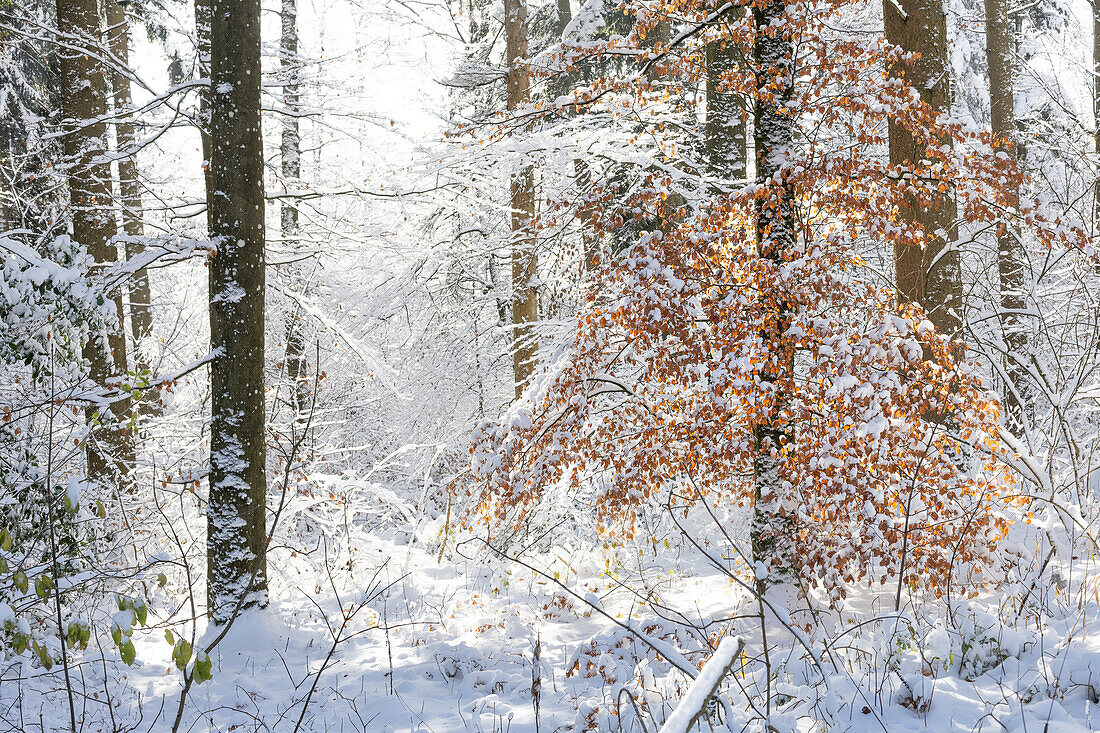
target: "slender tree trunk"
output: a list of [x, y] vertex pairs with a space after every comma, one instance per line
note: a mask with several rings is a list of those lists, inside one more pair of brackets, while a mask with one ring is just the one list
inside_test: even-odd
[[[926, 246], [921, 247], [898, 244], [895, 248], [895, 275], [897, 289], [901, 300], [919, 303], [939, 332], [952, 336], [957, 335], [961, 327], [962, 306], [961, 257], [955, 246], [956, 205], [950, 195], [945, 193], [926, 203], [913, 196], [904, 203], [899, 214], [904, 221], [924, 229]], [[904, 73], [904, 81], [918, 92], [922, 100], [936, 114], [947, 112], [950, 106], [950, 71], [947, 61], [946, 20], [941, 0], [889, 0], [883, 4], [886, 40], [909, 53], [919, 54], [919, 58], [890, 71], [897, 75]], [[926, 144], [892, 119], [889, 125], [890, 164], [903, 167], [918, 163], [927, 158]]]
[[[592, 206], [584, 206], [577, 214], [581, 222], [582, 252], [582, 273], [592, 273], [599, 261], [599, 242], [594, 229], [596, 212]], [[580, 195], [585, 195], [592, 183], [591, 169], [583, 158], [577, 157], [573, 162], [575, 187]], [[570, 0], [557, 0], [558, 19], [555, 29], [555, 38], [564, 41], [566, 30], [572, 19]], [[557, 90], [558, 95], [567, 94], [574, 81], [571, 74], [561, 73]]]
[[[208, 231], [213, 229], [213, 210], [212, 193], [216, 190], [211, 179], [210, 99], [210, 89], [209, 84], [200, 89], [198, 96], [199, 102], [197, 125], [199, 129], [203, 159], [202, 163], [206, 188], [206, 214]], [[211, 4], [213, 0], [194, 0], [194, 9], [196, 24], [197, 54], [198, 52], [197, 66], [200, 77], [210, 80], [211, 71]]]
[[[1100, 0], [1093, 0], [1092, 4], [1093, 14], [1093, 67], [1092, 82], [1094, 121], [1094, 150], [1097, 160], [1097, 165], [1100, 166]], [[1100, 227], [1100, 175], [1097, 175], [1094, 185], [1094, 204], [1093, 215], [1094, 237], [1096, 227]]]
[[772, 396], [767, 414], [754, 429], [755, 450], [754, 469], [754, 513], [751, 535], [753, 560], [768, 569], [769, 577], [758, 579], [758, 589], [762, 594], [771, 585], [789, 578], [795, 571], [792, 522], [782, 509], [784, 494], [780, 452], [788, 429], [782, 417], [785, 398], [783, 385], [792, 377], [793, 362], [783, 336], [788, 330], [791, 309], [779, 271], [796, 245], [797, 236], [793, 193], [787, 181], [786, 153], [793, 140], [794, 122], [783, 110], [793, 97], [793, 49], [784, 0], [771, 0], [753, 8], [756, 27], [765, 30], [757, 36], [754, 52], [757, 71], [754, 119], [757, 183], [769, 196], [760, 200], [756, 225], [757, 247], [767, 269], [766, 286], [761, 293], [764, 324], [760, 335], [763, 343], [771, 346], [771, 353], [762, 368], [761, 380]]
[[[514, 332], [513, 357], [515, 389], [516, 398], [520, 397], [534, 370], [537, 358], [537, 335], [532, 325], [538, 318], [537, 292], [534, 286], [537, 269], [536, 244], [533, 229], [535, 210], [533, 166], [524, 162], [522, 169], [511, 176], [512, 273], [512, 320]], [[507, 110], [512, 111], [529, 101], [529, 77], [525, 65], [528, 48], [526, 20], [526, 6], [524, 0], [504, 0], [507, 74]]]
[[[97, 264], [116, 263], [118, 255], [114, 242], [115, 224], [109, 210], [112, 197], [111, 169], [106, 157], [107, 131], [103, 120], [107, 110], [106, 78], [94, 55], [65, 47], [60, 53], [64, 146], [69, 168], [68, 174], [71, 202], [73, 238], [84, 246]], [[87, 456], [89, 477], [94, 480], [128, 482], [134, 458], [133, 436], [128, 426], [130, 399], [111, 403], [112, 421], [88, 441]], [[111, 298], [117, 316], [109, 326], [108, 343], [110, 354], [105, 356], [92, 342], [85, 345], [84, 354], [91, 364], [91, 376], [96, 385], [106, 385], [114, 378], [124, 374], [127, 368], [123, 301], [120, 293]], [[57, 0], [56, 7], [59, 31], [71, 38], [79, 36], [82, 44], [99, 44], [101, 40], [98, 0]], [[89, 419], [94, 419], [95, 408], [89, 410]]]
[[747, 132], [745, 115], [739, 95], [728, 90], [723, 82], [723, 76], [735, 72], [739, 65], [740, 49], [731, 42], [713, 41], [706, 46], [706, 108], [705, 145], [708, 173], [720, 182], [743, 181], [747, 176]]
[[[300, 107], [297, 14], [297, 0], [282, 0], [280, 53], [284, 82], [282, 89], [285, 112], [283, 117], [280, 154], [281, 174], [284, 185], [296, 185], [300, 178], [300, 135], [298, 114]], [[309, 408], [307, 362], [305, 352], [306, 345], [301, 326], [301, 309], [296, 305], [287, 323], [286, 361], [287, 373], [291, 383], [292, 399], [296, 421], [304, 421]], [[281, 234], [285, 244], [291, 251], [298, 250], [299, 214], [295, 200], [287, 199], [282, 203], [280, 211]], [[294, 273], [299, 274], [299, 265], [294, 264]]]
[[[137, 136], [133, 117], [124, 116], [119, 119], [116, 130], [119, 153], [118, 168], [123, 230], [127, 236], [126, 245], [127, 260], [140, 256], [145, 249], [139, 239], [143, 236], [142, 203], [136, 158]], [[130, 325], [134, 348], [134, 361], [137, 372], [141, 374], [149, 373], [149, 362], [143, 355], [143, 343], [151, 335], [153, 322], [150, 284], [148, 270], [144, 267], [135, 272], [130, 284]], [[109, 48], [124, 70], [129, 64], [129, 35], [128, 20], [122, 7], [117, 0], [105, 0]], [[112, 75], [115, 108], [123, 116], [132, 105], [130, 78], [120, 71]], [[150, 404], [156, 404], [156, 391], [150, 390], [143, 402]]]
[[[601, 254], [599, 237], [596, 228], [597, 211], [594, 204], [588, 203], [579, 210], [579, 215], [582, 225], [582, 269], [585, 274], [594, 272], [599, 263]], [[589, 194], [592, 184], [592, 172], [586, 161], [581, 158], [575, 158], [574, 163], [575, 182], [579, 194], [583, 196]]]
[[[682, 221], [687, 209], [687, 202], [682, 193], [671, 189], [664, 200], [655, 201], [656, 222], [645, 222], [643, 226], [654, 226], [665, 234], [669, 233]], [[642, 46], [657, 53], [667, 52], [672, 39], [672, 22], [667, 15], [658, 19], [642, 40]], [[672, 93], [670, 85], [661, 83], [667, 72], [662, 61], [650, 65], [645, 74], [652, 92], [663, 86], [666, 92]], [[658, 174], [658, 169], [654, 166], [647, 168], [647, 173]], [[637, 130], [643, 129], [638, 125]]]
[[[1005, 423], [1014, 434], [1021, 435], [1030, 420], [1031, 386], [1026, 362], [1028, 353], [1028, 329], [1023, 314], [1027, 304], [1027, 260], [1017, 229], [1007, 224], [998, 233], [998, 262], [1000, 293], [1000, 320], [1003, 339], [1008, 353], [1005, 360], [1008, 382], [1004, 391]], [[986, 24], [986, 53], [989, 71], [991, 110], [991, 129], [995, 145], [1013, 160], [1017, 160], [1014, 96], [1015, 73], [1013, 64], [1015, 49], [1014, 26], [1008, 15], [1008, 0], [985, 0]], [[1013, 208], [1018, 205], [1019, 191], [1012, 190]]]
[[229, 621], [235, 608], [266, 604], [266, 523], [264, 330], [265, 247], [263, 165], [260, 106], [260, 0], [213, 0], [211, 18], [211, 142], [210, 179], [213, 186], [212, 235], [217, 251], [210, 264], [210, 318], [211, 344], [215, 357], [211, 365], [212, 408], [210, 485], [208, 509], [208, 600], [211, 618], [216, 624]]
[[564, 35], [567, 27], [571, 21], [572, 17], [570, 0], [557, 0], [556, 4], [557, 12], [557, 22], [555, 28], [555, 38], [560, 40], [564, 39]]

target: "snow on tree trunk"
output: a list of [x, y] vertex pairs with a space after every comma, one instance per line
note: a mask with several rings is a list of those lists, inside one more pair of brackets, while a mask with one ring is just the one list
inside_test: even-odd
[[210, 264], [210, 317], [211, 345], [216, 357], [211, 364], [211, 457], [208, 514], [208, 604], [213, 622], [227, 623], [236, 608], [266, 603], [265, 512], [266, 485], [265, 460], [264, 327], [265, 246], [263, 166], [260, 108], [260, 0], [212, 0], [211, 63], [210, 180], [212, 184], [212, 236], [218, 249]]
[[[1027, 277], [1027, 259], [1017, 228], [1006, 224], [998, 229], [998, 263], [1001, 307], [1000, 322], [1006, 350], [1005, 367], [1008, 378], [1004, 391], [1005, 423], [1018, 437], [1030, 421], [1029, 415], [1032, 401], [1030, 378], [1027, 363], [1029, 331], [1023, 312], [1027, 305], [1027, 294], [1031, 285]], [[1014, 25], [1009, 17], [1007, 0], [985, 0], [986, 26], [986, 54], [988, 65], [992, 131], [995, 145], [1012, 160], [1017, 161], [1014, 103], [1015, 73], [1013, 63], [1015, 51]], [[1017, 206], [1019, 198], [1018, 184], [1010, 183], [1011, 197]]]
[[[531, 324], [538, 319], [538, 302], [534, 282], [537, 271], [537, 258], [533, 228], [535, 210], [533, 166], [524, 162], [511, 179], [512, 279], [512, 322], [514, 331], [513, 356], [515, 391], [517, 399], [521, 394], [535, 368], [537, 356], [537, 342], [535, 330]], [[526, 6], [524, 0], [504, 0], [507, 77], [507, 110], [513, 111], [528, 102], [530, 81], [525, 64], [528, 51], [526, 19]]]
[[788, 435], [783, 416], [785, 396], [780, 385], [787, 382], [793, 366], [792, 353], [785, 341], [792, 313], [781, 271], [797, 242], [793, 205], [794, 195], [788, 183], [788, 154], [793, 138], [794, 122], [785, 108], [794, 94], [792, 72], [794, 50], [784, 1], [773, 0], [753, 9], [755, 24], [760, 31], [754, 49], [757, 72], [754, 123], [754, 138], [757, 161], [757, 185], [768, 194], [760, 199], [756, 230], [757, 249], [768, 270], [762, 291], [767, 313], [759, 338], [763, 356], [757, 372], [762, 391], [771, 396], [770, 403], [754, 428], [754, 511], [751, 538], [759, 592], [791, 575], [794, 568], [792, 526], [784, 500], [789, 490], [780, 470], [780, 453]]
[[[1096, 164], [1100, 166], [1100, 2], [1092, 2], [1093, 16], [1093, 64], [1092, 85], [1094, 120], [1094, 150], [1097, 160]], [[1100, 176], [1097, 176], [1093, 186], [1094, 200], [1093, 219], [1094, 237], [1096, 228], [1100, 223]]]
[[[208, 85], [201, 88], [198, 95], [199, 104], [197, 125], [200, 135], [205, 183], [207, 211], [206, 210], [208, 231], [213, 227], [212, 216], [213, 206], [211, 195], [215, 189], [211, 179], [210, 102], [210, 87]], [[194, 9], [196, 29], [197, 72], [201, 78], [210, 79], [211, 37], [211, 0], [194, 0]]]
[[[56, 6], [59, 31], [71, 38], [80, 40], [60, 49], [64, 145], [68, 168], [73, 236], [99, 265], [117, 262], [118, 253], [114, 243], [115, 223], [109, 211], [112, 194], [111, 168], [104, 153], [107, 146], [107, 129], [104, 120], [107, 110], [106, 78], [94, 52], [81, 48], [100, 44], [101, 38], [98, 0], [57, 0]], [[131, 405], [129, 399], [119, 399], [109, 405], [115, 420], [93, 435], [87, 444], [88, 475], [91, 479], [105, 481], [128, 480], [134, 458], [133, 437], [127, 427]], [[91, 364], [91, 378], [97, 385], [105, 385], [114, 377], [125, 374], [127, 363], [122, 294], [116, 290], [112, 298], [116, 316], [109, 326], [108, 343], [110, 354], [105, 356], [92, 342], [85, 345], [84, 354]], [[87, 411], [90, 420], [100, 408], [92, 407]]]
[[[925, 247], [898, 242], [895, 246], [895, 278], [899, 296], [903, 301], [921, 304], [936, 329], [949, 336], [956, 336], [961, 326], [962, 304], [961, 259], [955, 244], [956, 205], [949, 192], [942, 191], [927, 198], [916, 195], [909, 195], [898, 214], [901, 220], [924, 231]], [[898, 62], [891, 71], [897, 75], [904, 74], [904, 81], [915, 90], [934, 116], [948, 112], [950, 108], [950, 70], [947, 63], [946, 22], [942, 0], [887, 0], [884, 4], [885, 39], [907, 53], [920, 55], [908, 63]], [[928, 159], [928, 147], [926, 141], [914, 135], [909, 128], [892, 118], [889, 125], [890, 163], [904, 173]]]
[[[599, 260], [599, 242], [594, 230], [593, 222], [595, 215], [594, 207], [587, 207], [577, 216], [581, 222], [582, 252], [582, 273], [591, 273], [595, 268]], [[592, 186], [592, 175], [591, 170], [584, 158], [577, 156], [573, 161], [573, 171], [574, 183], [579, 195], [584, 195]], [[573, 18], [570, 0], [557, 0], [557, 22], [554, 32], [554, 39], [564, 43], [566, 31]], [[574, 75], [566, 72], [560, 72], [555, 84], [555, 95], [568, 94], [575, 81]]]
[[[300, 108], [297, 14], [297, 0], [282, 0], [280, 55], [284, 83], [282, 89], [285, 112], [282, 119], [282, 132], [280, 152], [281, 177], [285, 186], [294, 185], [295, 190], [301, 174], [300, 159], [300, 136], [298, 115]], [[296, 420], [303, 421], [309, 408], [306, 345], [300, 324], [302, 316], [300, 307], [296, 306], [288, 317], [287, 328], [286, 361], [287, 375], [291, 383], [293, 406]], [[294, 199], [287, 199], [281, 204], [280, 215], [281, 235], [285, 246], [292, 252], [298, 248], [299, 213]], [[301, 266], [295, 263], [291, 271], [294, 276], [301, 276]]]
[[[116, 135], [119, 152], [118, 168], [119, 188], [122, 207], [122, 225], [127, 238], [125, 247], [127, 260], [138, 256], [145, 250], [139, 239], [143, 236], [142, 213], [142, 202], [136, 158], [138, 145], [135, 122], [129, 115], [119, 118]], [[125, 72], [129, 64], [129, 22], [118, 0], [105, 0], [109, 47], [121, 68], [112, 75], [115, 108], [119, 114], [126, 115], [132, 104], [130, 79]], [[129, 284], [130, 312], [130, 324], [134, 347], [134, 364], [139, 373], [148, 371], [149, 363], [143, 352], [143, 342], [151, 335], [153, 322], [150, 284], [148, 270], [144, 267], [135, 272]]]
[[743, 181], [747, 175], [747, 133], [745, 115], [740, 96], [728, 89], [728, 79], [724, 80], [723, 75], [733, 73], [738, 67], [741, 54], [738, 45], [730, 41], [713, 41], [706, 46], [706, 109], [705, 144], [708, 173], [722, 181]]

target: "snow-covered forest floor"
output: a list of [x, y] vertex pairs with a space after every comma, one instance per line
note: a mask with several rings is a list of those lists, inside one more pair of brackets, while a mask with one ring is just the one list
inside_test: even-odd
[[[193, 714], [209, 709], [210, 729], [227, 730], [234, 721], [248, 729], [281, 728], [302, 716], [303, 698], [315, 687], [304, 730], [519, 731], [540, 730], [641, 730], [624, 689], [647, 711], [644, 724], [654, 730], [676, 706], [689, 684], [640, 639], [669, 644], [686, 630], [642, 607], [635, 593], [619, 590], [596, 570], [594, 558], [573, 558], [587, 574], [568, 585], [612, 616], [608, 618], [547, 579], [518, 567], [507, 571], [478, 562], [438, 562], [433, 554], [378, 538], [363, 554], [361, 577], [374, 577], [367, 569], [390, 560], [381, 577], [396, 583], [344, 632], [357, 635], [339, 647], [329, 667], [317, 677], [333, 642], [325, 626], [340, 622], [334, 592], [307, 601], [291, 597], [241, 620], [243, 632], [216, 655], [221, 674], [195, 696]], [[1100, 725], [1095, 687], [1100, 679], [1100, 619], [1095, 604], [1074, 615], [1056, 597], [1044, 600], [1063, 612], [1038, 626], [1014, 618], [1014, 609], [980, 597], [960, 606], [958, 631], [939, 618], [915, 640], [916, 620], [870, 610], [878, 605], [869, 599], [844, 615], [830, 642], [839, 668], [827, 670], [824, 681], [785, 684], [788, 710], [814, 713], [805, 719], [787, 718], [795, 730], [910, 731], [1090, 731]], [[653, 577], [668, 568], [670, 577], [652, 582], [667, 609], [718, 635], [726, 617], [748, 610], [745, 597], [726, 578], [666, 556], [645, 561]], [[148, 661], [129, 681], [150, 702], [178, 687], [166, 660]], [[339, 594], [346, 608], [362, 590], [356, 582]], [[710, 656], [688, 641], [688, 659], [700, 664]], [[750, 624], [741, 623], [753, 654], [760, 648]], [[788, 638], [771, 652], [779, 658], [792, 653]], [[770, 630], [773, 645], [783, 630], [777, 625]], [[644, 631], [633, 638], [620, 624]], [[753, 684], [734, 668], [741, 685]]]
[[[472, 542], [439, 560], [439, 522], [356, 536], [350, 552], [328, 548], [341, 562], [327, 574], [285, 553], [278, 554], [279, 573], [269, 608], [245, 612], [212, 654], [214, 677], [190, 691], [178, 730], [457, 731], [655, 730], [676, 707], [691, 681], [669, 665], [668, 659], [700, 666], [711, 656], [702, 641], [737, 632], [747, 642], [746, 656], [763, 651], [756, 619], [729, 619], [758, 612], [749, 596], [690, 550], [566, 553], [561, 550], [527, 554], [522, 566], [490, 559]], [[860, 594], [799, 637], [825, 659], [825, 669], [813, 670], [799, 641], [774, 620], [768, 627], [771, 661], [790, 675], [778, 688], [772, 723], [790, 730], [913, 731], [1091, 731], [1100, 726], [1100, 619], [1095, 598], [1082, 599], [1079, 592], [1096, 581], [1077, 569], [1078, 579], [967, 599], [942, 600], [910, 600], [901, 614], [892, 613], [893, 598]], [[131, 667], [89, 649], [72, 672], [86, 731], [173, 730], [182, 680], [163, 637], [171, 622], [154, 612], [134, 636], [140, 659]], [[2, 720], [11, 730], [51, 729], [66, 705], [58, 667], [48, 674], [27, 664], [5, 669]], [[735, 687], [727, 696], [739, 730], [755, 718], [736, 688], [760, 695], [763, 678], [743, 658], [732, 667]]]

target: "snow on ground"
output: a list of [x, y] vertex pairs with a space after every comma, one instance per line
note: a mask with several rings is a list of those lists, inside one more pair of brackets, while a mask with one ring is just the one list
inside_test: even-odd
[[[534, 561], [560, 573], [569, 566], [581, 571], [565, 584], [609, 612], [606, 618], [550, 580], [515, 565], [507, 567], [484, 558], [443, 557], [399, 536], [370, 538], [357, 551], [351, 576], [310, 576], [280, 588], [268, 609], [246, 613], [213, 655], [214, 677], [191, 690], [180, 730], [391, 731], [619, 731], [618, 710], [626, 731], [656, 730], [677, 705], [691, 681], [615, 622], [633, 624], [655, 642], [673, 644], [697, 668], [709, 658], [696, 639], [649, 610], [602, 572], [598, 555], [543, 554]], [[884, 638], [906, 636], [888, 621], [861, 629], [857, 621], [869, 616], [850, 609], [842, 622], [849, 632], [834, 641], [825, 680], [817, 679], [795, 660], [788, 663], [787, 685], [775, 688], [792, 700], [778, 705], [771, 719], [777, 730], [1074, 732], [1096, 730], [1100, 722], [1095, 696], [1100, 677], [1100, 618], [1094, 605], [1076, 616], [1050, 620], [1042, 630], [1004, 631], [996, 647], [1011, 656], [985, 670], [975, 669], [973, 649], [963, 651], [944, 624], [894, 647], [904, 650], [883, 664]], [[136, 637], [140, 661], [132, 668], [116, 666], [114, 703], [117, 720], [142, 721], [135, 730], [171, 731], [181, 682], [159, 629]], [[721, 576], [670, 557], [658, 557], [673, 573], [652, 588], [651, 596], [688, 617], [713, 621], [754, 611], [742, 591]], [[724, 688], [739, 730], [755, 728], [737, 687], [752, 688], [753, 673], [742, 657]], [[338, 608], [351, 609], [366, 600], [333, 647], [333, 634], [342, 621]], [[771, 628], [773, 664], [782, 663], [783, 630]], [[752, 654], [760, 649], [753, 623], [740, 624]], [[101, 722], [84, 730], [121, 730], [93, 708], [90, 715]], [[624, 689], [630, 691], [647, 721], [643, 728]], [[852, 599], [850, 608], [871, 607], [871, 598]], [[34, 709], [33, 696], [24, 691], [23, 709]], [[39, 701], [38, 715], [49, 718], [48, 701]]]
[[[616, 692], [601, 675], [567, 674], [572, 662], [599, 636], [613, 634], [618, 627], [551, 583], [519, 568], [507, 573], [482, 561], [443, 561], [424, 549], [376, 538], [370, 547], [361, 547], [357, 563], [362, 569], [333, 589], [327, 577], [285, 592], [265, 610], [247, 613], [213, 655], [214, 679], [194, 688], [188, 705], [213, 729], [228, 730], [234, 725], [294, 730], [305, 696], [316, 686], [300, 730], [534, 731], [536, 712], [532, 688], [538, 681], [540, 730], [583, 726], [592, 706], [577, 712], [576, 700], [612, 698]], [[145, 700], [168, 699], [171, 707], [178, 697], [179, 675], [172, 667], [167, 645], [152, 631], [142, 647], [162, 650], [160, 658], [145, 654], [128, 681]], [[388, 588], [354, 618], [319, 680], [317, 674], [332, 649], [333, 637], [326, 624], [340, 625], [337, 607], [350, 608], [368, 587]], [[623, 657], [627, 675], [646, 652], [634, 644]], [[625, 607], [611, 612], [625, 619]], [[724, 594], [717, 593], [712, 600], [718, 606]]]
[[[126, 667], [109, 644], [92, 644], [72, 670], [81, 731], [395, 731], [463, 732], [592, 731], [654, 733], [667, 721], [723, 638], [739, 636], [747, 645], [721, 686], [722, 705], [709, 705], [697, 730], [760, 731], [764, 715], [776, 731], [829, 731], [1071, 733], [1100, 730], [1100, 627], [1095, 576], [1079, 572], [1068, 586], [1061, 575], [1035, 587], [953, 601], [950, 615], [944, 600], [911, 597], [900, 615], [893, 613], [893, 594], [851, 593], [841, 612], [818, 611], [818, 625], [789, 630], [773, 620], [768, 624], [770, 684], [763, 661], [756, 602], [738, 585], [677, 541], [583, 551], [556, 546], [523, 555], [525, 565], [493, 559], [474, 538], [439, 548], [440, 522], [410, 522], [357, 533], [342, 550], [321, 542], [308, 554], [282, 547], [271, 553], [272, 603], [242, 616], [211, 655], [213, 678], [192, 686], [177, 727], [181, 682], [164, 629], [186, 630], [182, 611], [166, 620], [169, 595], [151, 604], [149, 627], [135, 630], [136, 663]], [[48, 675], [23, 657], [0, 665], [0, 731], [66, 730], [69, 711], [58, 664]], [[205, 629], [198, 646], [208, 643], [216, 630]]]

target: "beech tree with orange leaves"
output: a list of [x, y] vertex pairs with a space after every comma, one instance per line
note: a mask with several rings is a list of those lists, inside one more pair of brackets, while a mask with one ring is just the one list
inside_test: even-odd
[[[547, 75], [626, 57], [634, 68], [598, 77], [570, 97], [542, 100], [508, 118], [501, 130], [537, 119], [549, 126], [562, 115], [595, 114], [631, 120], [638, 140], [653, 141], [667, 165], [644, 170], [642, 184], [621, 197], [610, 184], [590, 195], [575, 215], [603, 238], [615, 237], [629, 221], [651, 222], [620, 256], [602, 261], [571, 342], [546, 364], [526, 393], [500, 421], [483, 421], [472, 438], [473, 478], [466, 487], [478, 506], [470, 525], [484, 521], [489, 540], [501, 542], [525, 527], [550, 495], [560, 491], [593, 508], [603, 532], [630, 536], [642, 507], [655, 501], [680, 507], [725, 502], [751, 509], [748, 548], [742, 550], [760, 593], [776, 587], [817, 587], [838, 601], [853, 581], [896, 582], [898, 600], [903, 586], [943, 591], [961, 566], [979, 569], [1008, 527], [1003, 510], [1013, 479], [1003, 470], [998, 398], [982, 384], [979, 367], [954, 329], [947, 333], [875, 266], [875, 253], [896, 249], [900, 256], [941, 247], [942, 217], [912, 216], [912, 210], [939, 210], [947, 198], [964, 229], [996, 224], [1013, 215], [1043, 247], [1080, 245], [1080, 233], [1037, 206], [1017, 203], [1015, 162], [991, 149], [989, 135], [965, 129], [910, 86], [904, 70], [913, 57], [860, 24], [862, 5], [851, 0], [766, 0], [710, 4], [696, 0], [668, 0], [653, 6], [624, 4], [636, 21], [630, 34], [596, 44], [562, 45]], [[721, 68], [721, 87], [752, 101], [755, 165], [749, 185], [726, 177], [675, 211], [668, 203], [692, 170], [684, 133], [650, 120], [645, 111], [693, 104], [682, 92], [706, 76], [708, 49], [746, 60]], [[890, 155], [890, 140], [903, 133], [916, 155]], [[576, 203], [565, 197], [550, 203], [566, 217]]]

